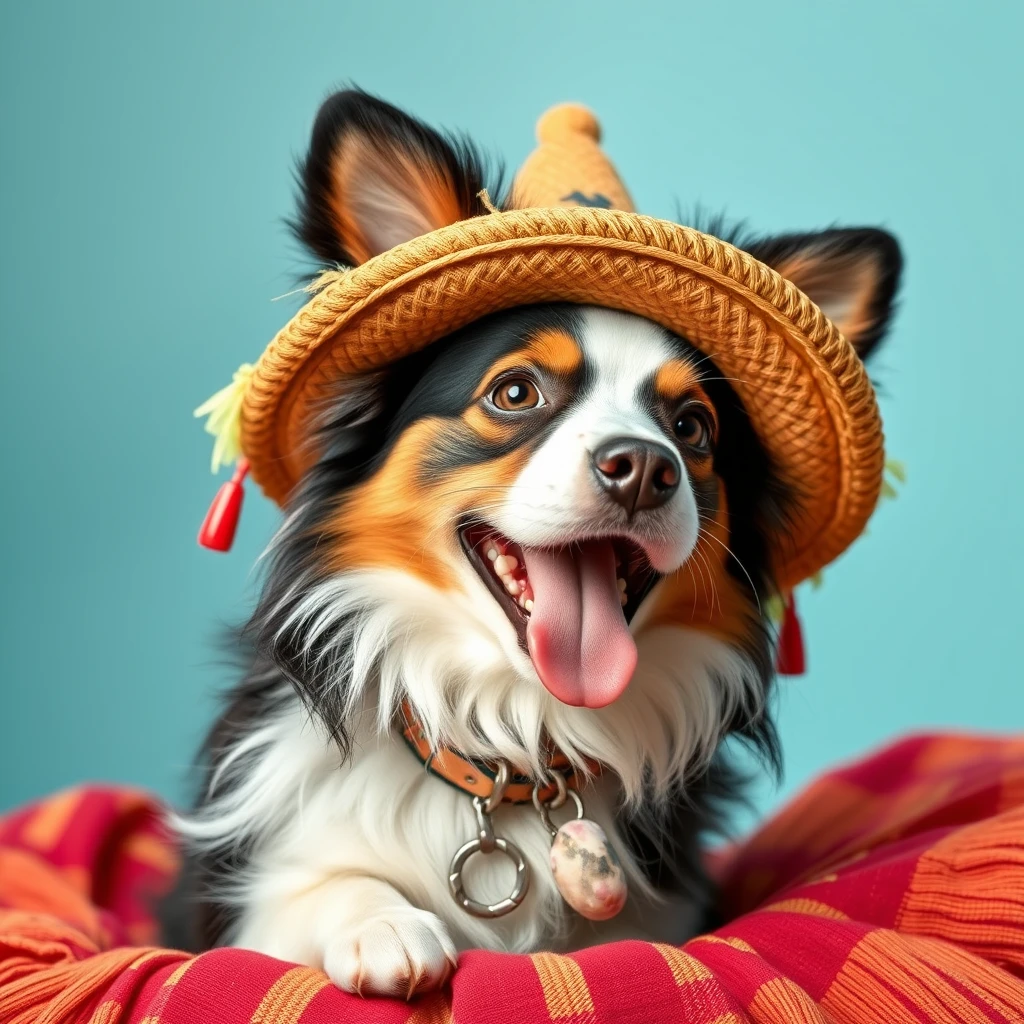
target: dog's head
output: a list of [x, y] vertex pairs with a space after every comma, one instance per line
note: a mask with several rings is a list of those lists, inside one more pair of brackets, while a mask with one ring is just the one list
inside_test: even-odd
[[[771, 675], [771, 634], [763, 611], [774, 588], [767, 536], [785, 521], [788, 494], [750, 425], [730, 380], [684, 338], [638, 316], [608, 309], [555, 303], [515, 308], [485, 317], [382, 371], [344, 382], [325, 411], [317, 440], [318, 459], [292, 497], [288, 518], [273, 548], [268, 580], [253, 625], [258, 641], [290, 677], [337, 738], [344, 739], [351, 714], [372, 704], [386, 724], [400, 698], [410, 699], [434, 738], [518, 761], [535, 761], [547, 736], [572, 755], [606, 755], [609, 743], [641, 748], [630, 776], [669, 772], [711, 749], [727, 727], [757, 726]], [[320, 111], [303, 174], [298, 234], [323, 261], [356, 264], [426, 231], [481, 213], [482, 163], [470, 145], [443, 137], [380, 101], [351, 91], [331, 97]], [[884, 333], [900, 264], [895, 242], [882, 231], [835, 231], [751, 242], [744, 246], [807, 290], [865, 355]]]

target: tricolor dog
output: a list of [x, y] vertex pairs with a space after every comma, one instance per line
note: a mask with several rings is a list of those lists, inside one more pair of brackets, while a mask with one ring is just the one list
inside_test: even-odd
[[[300, 443], [260, 465], [264, 414], [243, 408], [242, 442], [262, 483], [289, 458], [302, 467], [283, 498], [285, 517], [265, 556], [261, 596], [243, 635], [246, 665], [208, 738], [202, 798], [179, 825], [193, 852], [206, 942], [240, 945], [320, 968], [347, 991], [408, 996], [443, 984], [462, 949], [571, 949], [629, 935], [677, 943], [707, 920], [712, 898], [698, 846], [741, 783], [720, 749], [724, 737], [738, 733], [771, 762], [779, 756], [770, 713], [776, 638], [771, 602], [851, 541], [871, 511], [882, 467], [875, 401], [860, 361], [883, 338], [900, 274], [900, 252], [892, 236], [875, 228], [722, 240], [621, 210], [583, 174], [539, 210], [526, 178], [504, 191], [468, 141], [444, 135], [361, 91], [343, 91], [322, 105], [301, 171], [296, 234], [345, 289], [362, 289], [339, 316], [338, 342], [316, 296], [296, 322], [318, 360], [316, 396], [306, 394], [306, 351], [282, 340], [265, 359], [298, 367], [287, 385], [309, 405]], [[577, 142], [597, 155], [596, 128], [570, 107], [564, 146], [547, 123], [548, 169], [570, 160]], [[390, 317], [396, 341], [330, 376], [323, 346], [361, 344]], [[267, 405], [282, 377], [257, 369], [251, 388], [275, 422], [299, 423], [298, 398]], [[756, 329], [766, 375], [736, 371], [734, 356]], [[451, 301], [455, 273], [462, 290], [448, 331], [438, 328], [436, 306]], [[669, 287], [678, 277], [679, 305], [646, 292]], [[791, 405], [764, 403], [791, 381]], [[813, 473], [847, 481], [825, 494]], [[818, 546], [788, 577], [785, 567], [812, 543]], [[814, 452], [814, 472], [801, 473], [801, 451]], [[494, 274], [504, 258], [524, 269]]]

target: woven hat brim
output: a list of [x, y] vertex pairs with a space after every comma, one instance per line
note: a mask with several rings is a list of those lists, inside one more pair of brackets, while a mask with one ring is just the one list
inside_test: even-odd
[[730, 379], [776, 469], [796, 493], [796, 509], [772, 543], [779, 585], [791, 586], [833, 561], [862, 531], [879, 498], [884, 459], [881, 421], [870, 379], [852, 347], [810, 299], [781, 275], [736, 247], [699, 231], [634, 213], [590, 208], [549, 208], [490, 214], [443, 228], [399, 246], [334, 279], [316, 294], [277, 335], [258, 362], [242, 403], [242, 444], [254, 477], [269, 497], [281, 504], [316, 456], [310, 438], [313, 418], [344, 377], [386, 365], [491, 312], [529, 303], [559, 300], [603, 306], [639, 314], [692, 341]]

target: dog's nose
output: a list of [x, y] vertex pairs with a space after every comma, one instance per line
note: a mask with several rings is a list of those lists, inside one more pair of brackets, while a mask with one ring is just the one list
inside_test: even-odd
[[654, 509], [666, 503], [678, 489], [681, 473], [677, 458], [666, 446], [636, 438], [622, 437], [610, 440], [593, 452], [593, 464], [597, 480], [613, 500], [624, 508], [629, 516], [640, 510]]

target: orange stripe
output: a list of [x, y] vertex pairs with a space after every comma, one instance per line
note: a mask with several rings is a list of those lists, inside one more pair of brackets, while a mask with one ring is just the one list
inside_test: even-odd
[[665, 944], [655, 943], [652, 944], [665, 960], [677, 985], [681, 986], [712, 978], [712, 973], [704, 964], [679, 948]]
[[190, 957], [182, 962], [168, 977], [164, 982], [150, 1006], [147, 1015], [139, 1021], [139, 1024], [160, 1024], [160, 1016], [163, 1012], [177, 984], [185, 974], [198, 959], [198, 957]]
[[130, 964], [128, 969], [133, 970], [137, 970], [143, 966], [152, 959], [164, 956], [167, 951], [160, 948], [155, 948], [146, 951]]
[[[989, 989], [994, 976], [1003, 975], [998, 987], [1010, 989], [1009, 1005], [1024, 1005], [1024, 985], [988, 964], [942, 943], [919, 939], [880, 929], [866, 935], [854, 948], [822, 999], [822, 1007], [842, 1020], [856, 1021], [860, 1024], [923, 1024], [934, 1021], [971, 1021], [979, 1018], [973, 1002], [948, 980], [947, 976], [973, 981], [982, 991]], [[1004, 1019], [1020, 1021], [1022, 1017], [1015, 1015]], [[903, 1000], [908, 1000], [914, 1009], [908, 1009]]]
[[945, 975], [982, 997], [984, 1001], [1004, 1015], [1008, 1021], [1013, 1021], [1019, 1024], [1024, 1020], [1024, 981], [1008, 971], [953, 945], [934, 939], [902, 935], [902, 941], [920, 958], [929, 962]]
[[1011, 996], [1012, 1002], [1008, 1002], [1001, 998], [1006, 993], [992, 987], [984, 988], [975, 982], [960, 975], [956, 980], [975, 995], [981, 1002], [985, 1003], [998, 1013], [1002, 1014], [1008, 1021], [1021, 1022], [1024, 1018], [1021, 1009], [1024, 1005], [1024, 997], [1019, 990], [1019, 984], [1007, 973], [1000, 971], [1010, 985], [1018, 984], [1018, 990]]
[[167, 988], [172, 987], [177, 984], [180, 979], [195, 962], [197, 958], [190, 958], [181, 963], [169, 976], [162, 987]]
[[98, 945], [102, 945], [105, 936], [97, 910], [83, 894], [66, 882], [59, 870], [52, 868], [35, 855], [22, 850], [0, 848], [0, 891], [5, 902], [23, 911], [48, 913], [67, 921], [83, 931]]
[[146, 833], [137, 833], [129, 838], [122, 847], [123, 854], [139, 863], [154, 869], [162, 874], [169, 875], [176, 873], [179, 866], [179, 858], [171, 843], [155, 835]]
[[326, 975], [321, 971], [306, 967], [296, 967], [289, 970], [275, 981], [266, 994], [251, 1018], [250, 1024], [295, 1024], [311, 1001], [318, 993], [330, 983]]
[[66, 961], [23, 976], [5, 985], [0, 993], [0, 1020], [14, 1024], [52, 1024], [80, 1019], [79, 1015], [107, 988], [138, 954], [138, 950], [129, 948], [102, 953], [83, 961]]
[[51, 851], [66, 832], [68, 824], [83, 800], [84, 795], [81, 789], [76, 787], [50, 797], [43, 802], [22, 826], [21, 837], [24, 842], [42, 851]]
[[549, 1016], [553, 1021], [583, 1015], [592, 1015], [594, 1011], [593, 1001], [581, 968], [577, 962], [570, 957], [548, 952], [543, 952], [530, 955], [541, 983]]
[[99, 1005], [93, 1014], [89, 1019], [89, 1024], [114, 1024], [120, 1017], [125, 1008], [121, 1003], [113, 1000], [108, 1000]]
[[808, 994], [787, 978], [779, 977], [767, 982], [760, 986], [748, 1007], [748, 1012], [755, 1024], [777, 1024], [781, 1022], [788, 1024], [834, 1024], [835, 1019], [819, 1007]]
[[835, 920], [849, 920], [848, 915], [837, 909], [817, 900], [806, 898], [794, 898], [779, 901], [768, 905], [762, 908], [763, 911], [780, 912], [786, 912], [827, 918]]
[[1024, 812], [1022, 807], [995, 818], [956, 830], [921, 856], [894, 925], [897, 930], [943, 939], [974, 951], [988, 959], [1008, 961], [1024, 967], [1024, 950], [1021, 940], [1024, 929]]
[[422, 998], [417, 1007], [407, 1019], [405, 1024], [453, 1024], [454, 1020], [450, 1004], [444, 996], [439, 993]]
[[755, 949], [748, 943], [744, 940], [737, 937], [724, 937], [712, 934], [707, 934], [695, 938], [692, 942], [695, 943], [723, 944], [744, 952], [759, 955]]

